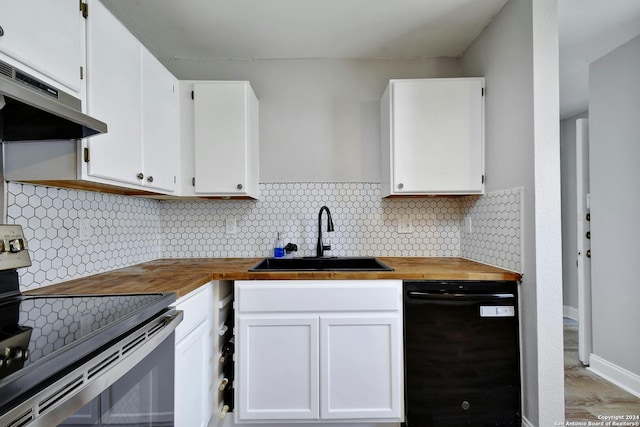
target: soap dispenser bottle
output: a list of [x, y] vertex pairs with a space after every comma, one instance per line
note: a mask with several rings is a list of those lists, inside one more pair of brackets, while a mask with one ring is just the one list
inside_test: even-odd
[[274, 248], [274, 256], [275, 258], [279, 258], [284, 257], [285, 253], [284, 246], [282, 242], [280, 232], [277, 232], [277, 237]]

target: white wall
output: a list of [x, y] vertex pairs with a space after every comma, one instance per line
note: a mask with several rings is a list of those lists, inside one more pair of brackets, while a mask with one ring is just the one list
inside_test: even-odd
[[640, 268], [638, 257], [640, 197], [638, 186], [640, 182], [640, 85], [640, 35], [593, 63], [589, 66], [589, 106], [590, 168], [592, 252], [593, 354], [614, 367], [623, 368], [635, 377], [636, 392], [640, 395], [640, 335], [637, 330], [640, 323], [640, 288], [639, 284]]
[[564, 419], [564, 403], [562, 325], [560, 201], [557, 40], [557, 5], [555, 0], [510, 0], [462, 57], [462, 72], [464, 76], [484, 75], [486, 79], [486, 167], [488, 191], [522, 186], [524, 190], [523, 208], [523, 282], [521, 288], [524, 414], [528, 421], [536, 425], [545, 426]]
[[576, 162], [576, 120], [580, 118], [588, 118], [588, 113], [584, 112], [560, 121], [561, 182], [562, 196], [562, 243], [563, 273], [563, 303], [565, 314], [577, 320], [578, 300], [578, 281], [576, 261], [577, 257], [577, 238], [576, 233], [577, 225]]
[[390, 78], [455, 77], [460, 73], [459, 58], [427, 58], [400, 60], [352, 59], [247, 60], [196, 60], [182, 59], [161, 61], [181, 80], [249, 80], [259, 100], [260, 110], [260, 182], [380, 182], [379, 152], [380, 120], [379, 100]]

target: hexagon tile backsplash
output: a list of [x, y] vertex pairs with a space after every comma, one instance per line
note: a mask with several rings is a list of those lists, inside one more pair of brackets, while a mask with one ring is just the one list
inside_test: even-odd
[[[326, 218], [323, 214], [323, 238], [333, 248], [326, 254], [336, 256], [462, 256], [514, 270], [520, 267], [520, 189], [491, 193], [481, 197], [388, 199], [380, 199], [380, 183], [261, 183], [261, 200], [181, 200], [162, 201], [115, 195], [10, 183], [8, 187], [8, 223], [22, 224], [34, 265], [20, 271], [23, 290], [90, 275], [160, 258], [195, 257], [262, 257], [271, 255], [278, 231], [284, 243], [298, 244], [298, 257], [315, 255], [319, 210], [324, 204], [331, 210], [335, 231], [326, 233]], [[402, 217], [410, 222], [412, 233], [398, 233], [398, 222]], [[463, 232], [464, 217], [469, 217], [474, 225], [471, 233]]]
[[[162, 228], [165, 232], [162, 251], [168, 257], [257, 257], [270, 256], [279, 231], [284, 244], [291, 242], [298, 245], [298, 256], [314, 256], [318, 232], [318, 216], [320, 208], [325, 205], [330, 209], [335, 229], [332, 233], [326, 232], [326, 215], [323, 215], [323, 240], [333, 248], [325, 254], [331, 256], [377, 255], [382, 256], [459, 256], [459, 240], [460, 208], [458, 199], [446, 198], [411, 199], [380, 199], [380, 185], [376, 183], [267, 183], [261, 185], [261, 201], [163, 201]], [[414, 228], [413, 234], [398, 234], [397, 221], [400, 216], [410, 217]], [[225, 234], [225, 219], [236, 219], [237, 234]]]
[[160, 224], [160, 207], [157, 201], [109, 194], [44, 187], [26, 184], [8, 183], [8, 223], [22, 225], [32, 262], [32, 267], [19, 270], [22, 290], [33, 288], [89, 275], [159, 258]]

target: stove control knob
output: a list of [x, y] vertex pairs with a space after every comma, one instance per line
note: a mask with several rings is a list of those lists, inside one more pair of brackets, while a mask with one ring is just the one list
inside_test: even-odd
[[9, 240], [9, 251], [13, 253], [16, 253], [21, 251], [25, 249], [24, 244], [24, 240], [19, 238], [15, 238], [17, 239], [13, 239]]

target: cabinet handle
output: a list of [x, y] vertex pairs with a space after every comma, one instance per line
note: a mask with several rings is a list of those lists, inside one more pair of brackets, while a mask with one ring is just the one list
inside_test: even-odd
[[4, 28], [3, 30], [2, 26], [0, 26], [0, 37], [4, 35]]
[[403, 189], [404, 187], [405, 186], [401, 183], [399, 183], [397, 187], [399, 188], [397, 189]]
[[243, 189], [243, 185], [242, 184], [239, 184], [235, 187], [239, 190], [242, 190]]
[[148, 182], [151, 183], [153, 182], [153, 177], [151, 176], [150, 175], [147, 179]]
[[145, 177], [144, 176], [143, 173], [138, 173], [137, 176], [138, 179], [141, 180]]

